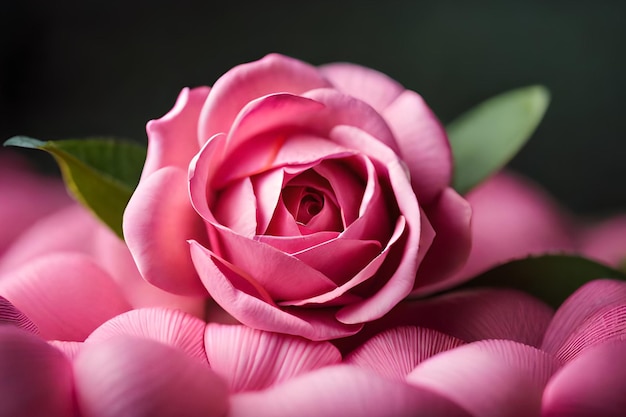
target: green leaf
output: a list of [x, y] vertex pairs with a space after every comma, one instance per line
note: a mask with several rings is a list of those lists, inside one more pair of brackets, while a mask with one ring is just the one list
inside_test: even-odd
[[503, 167], [522, 147], [530, 137], [540, 122], [548, 106], [550, 99], [549, 91], [543, 86], [536, 85], [517, 89], [498, 95], [481, 103], [456, 119], [447, 126], [447, 130], [453, 154], [454, 164], [453, 186], [456, 191], [463, 195], [490, 175]]
[[122, 218], [124, 210], [139, 180], [146, 155], [146, 147], [134, 143], [105, 138], [98, 138], [79, 140], [43, 141], [23, 136], [17, 136], [7, 140], [3, 145], [44, 150], [52, 155], [58, 163], [67, 187], [73, 196], [91, 211], [115, 232], [122, 239]]
[[481, 287], [500, 287], [511, 288], [525, 291], [541, 299], [556, 308], [570, 295], [584, 284], [594, 279], [607, 278], [626, 280], [626, 273], [588, 259], [579, 256], [569, 255], [544, 255], [512, 261], [496, 267], [484, 273], [458, 288]]

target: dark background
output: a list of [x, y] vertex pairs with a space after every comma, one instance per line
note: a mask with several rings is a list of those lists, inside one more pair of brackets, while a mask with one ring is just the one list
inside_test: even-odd
[[[182, 86], [211, 85], [223, 72], [240, 63], [258, 59], [269, 52], [280, 52], [316, 64], [338, 61], [350, 61], [378, 69], [423, 95], [444, 123], [480, 101], [505, 90], [534, 83], [545, 84], [552, 92], [551, 107], [535, 135], [510, 166], [538, 181], [568, 207], [579, 214], [605, 214], [626, 209], [624, 104], [626, 100], [626, 20], [626, 1], [504, 1], [474, 2], [442, 0], [438, 2], [401, 1], [229, 2], [100, 1], [65, 2], [2, 0], [0, 4], [0, 141], [20, 133], [45, 140], [105, 135], [126, 137], [145, 143], [145, 122], [168, 112]], [[26, 153], [46, 170], [53, 171], [52, 158]]]

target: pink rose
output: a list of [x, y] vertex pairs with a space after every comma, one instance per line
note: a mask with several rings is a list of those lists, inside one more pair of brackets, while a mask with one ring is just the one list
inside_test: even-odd
[[351, 64], [334, 64], [318, 67], [274, 53], [258, 61], [235, 67], [220, 78], [212, 88], [183, 89], [174, 108], [165, 117], [148, 123], [148, 155], [139, 184], [124, 214], [124, 235], [143, 277], [162, 289], [184, 295], [209, 295], [239, 321], [254, 328], [303, 336], [317, 340], [341, 337], [357, 333], [364, 323], [379, 318], [412, 291], [423, 293], [447, 286], [446, 278], [464, 262], [469, 248], [469, 206], [449, 185], [452, 166], [450, 149], [444, 129], [420, 96], [378, 72]]

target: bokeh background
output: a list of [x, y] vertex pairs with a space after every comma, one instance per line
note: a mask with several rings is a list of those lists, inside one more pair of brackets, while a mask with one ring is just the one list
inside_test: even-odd
[[[479, 101], [506, 90], [538, 82], [552, 91], [551, 107], [535, 135], [509, 166], [537, 181], [573, 212], [591, 217], [626, 210], [626, 132], [623, 115], [626, 101], [626, 1], [430, 1], [372, 1], [360, 0], [299, 2], [255, 1], [101, 1], [61, 2], [17, 0], [0, 1], [0, 141], [20, 133], [45, 140], [106, 135], [129, 138], [145, 143], [145, 121], [167, 113], [182, 86], [211, 85], [220, 75], [236, 64], [257, 59], [269, 52], [280, 52], [316, 64], [346, 60], [381, 70], [424, 97], [445, 124]], [[23, 151], [47, 172], [55, 173], [52, 158], [34, 151]]]

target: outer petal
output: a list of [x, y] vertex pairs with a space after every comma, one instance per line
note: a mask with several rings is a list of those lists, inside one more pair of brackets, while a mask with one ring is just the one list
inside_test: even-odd
[[143, 277], [157, 287], [176, 294], [192, 296], [207, 295], [199, 279], [192, 264], [186, 239], [207, 240], [203, 223], [190, 204], [187, 189], [186, 172], [178, 168], [166, 167], [156, 172], [139, 183], [125, 210], [123, 224], [124, 235], [129, 248]]
[[182, 352], [176, 349], [151, 340], [120, 336], [103, 342], [84, 346], [74, 362], [74, 371], [76, 383], [76, 393], [81, 415], [85, 417], [106, 417], [131, 416], [136, 417], [205, 416], [223, 416], [227, 409], [228, 394], [225, 383], [206, 366], [199, 363]]
[[191, 242], [191, 253], [202, 281], [216, 302], [238, 320], [244, 324], [257, 329], [302, 336], [314, 340], [325, 340], [352, 335], [361, 329], [363, 325], [346, 325], [338, 322], [334, 317], [336, 309], [316, 309], [311, 312], [295, 309], [280, 309], [273, 304], [271, 298], [264, 299], [264, 295], [251, 286], [241, 289], [236, 288], [224, 274], [227, 270], [221, 270], [211, 258], [207, 250], [195, 242]]
[[573, 251], [574, 243], [571, 233], [573, 229], [566, 213], [559, 207], [553, 199], [536, 185], [525, 179], [510, 172], [503, 172], [484, 182], [465, 196], [472, 207], [472, 249], [466, 264], [453, 281], [457, 282], [470, 278], [495, 266], [513, 259], [519, 259], [532, 254], [543, 254], [551, 252]]
[[314, 342], [298, 337], [256, 330], [240, 325], [224, 325], [209, 323], [206, 328], [205, 339], [205, 346], [207, 358], [212, 369], [229, 383], [231, 392], [251, 391], [264, 389], [281, 383], [301, 374], [326, 366], [339, 363], [342, 359], [339, 351], [328, 342]]
[[472, 210], [468, 202], [459, 195], [451, 188], [447, 188], [440, 195], [436, 202], [425, 208], [427, 216], [436, 234], [432, 244], [418, 270], [415, 285], [415, 294], [424, 294], [451, 287], [462, 281], [457, 275], [453, 275], [466, 261], [472, 247], [471, 232]]
[[[16, 152], [5, 150], [0, 151], [0, 194], [2, 198], [2, 204], [0, 204], [0, 218], [4, 219], [0, 233], [0, 256], [23, 231], [41, 218], [63, 207], [71, 202], [62, 182], [56, 178], [47, 178], [30, 171], [27, 162]], [[36, 195], [37, 204], [32, 203]]]
[[626, 215], [620, 215], [590, 226], [582, 232], [579, 238], [580, 244], [580, 252], [584, 255], [618, 268], [626, 259]]
[[161, 289], [144, 280], [139, 271], [126, 244], [108, 228], [99, 226], [92, 237], [94, 241], [93, 254], [95, 258], [111, 275], [133, 308], [156, 307], [164, 307], [181, 310], [199, 317], [203, 316], [206, 297], [202, 296], [196, 297], [176, 295]]
[[412, 91], [407, 90], [394, 100], [382, 113], [395, 136], [400, 150], [400, 156], [405, 162], [411, 174], [411, 182], [418, 198], [422, 205], [428, 205], [450, 184], [452, 173], [452, 153], [445, 130], [437, 118], [424, 101], [420, 95]]
[[41, 219], [28, 228], [11, 246], [0, 260], [0, 274], [18, 268], [36, 258], [56, 252], [72, 252], [90, 254], [93, 244], [93, 234], [100, 226], [95, 218], [83, 207], [76, 202], [68, 205]]
[[239, 111], [249, 102], [257, 98], [273, 93], [283, 92], [287, 93], [298, 94], [317, 88], [329, 87], [328, 83], [318, 72], [315, 68], [301, 61], [276, 54], [271, 54], [257, 61], [237, 66], [229, 71], [217, 80], [201, 112], [198, 133], [199, 142], [201, 146], [215, 134], [228, 132]]
[[[539, 415], [543, 384], [533, 377], [534, 371], [524, 366], [520, 366], [509, 359], [482, 349], [479, 344], [469, 344], [437, 355], [422, 363], [407, 377], [407, 381], [416, 386], [431, 390], [454, 401], [472, 414], [478, 416], [511, 417], [517, 416], [524, 417]], [[512, 356], [521, 356], [518, 362], [530, 366], [551, 366], [549, 361], [544, 364], [534, 361], [542, 352], [524, 345], [507, 342], [514, 344], [510, 347]]]
[[162, 308], [144, 308], [146, 309], [133, 310], [117, 316], [99, 326], [85, 341], [86, 344], [97, 344], [116, 336], [123, 335], [134, 336], [154, 340], [173, 347], [177, 348], [203, 363], [207, 363], [204, 347], [204, 336], [205, 322], [195, 317], [178, 310], [173, 310]]
[[12, 326], [0, 325], [0, 416], [65, 417], [74, 415], [73, 396], [72, 370], [69, 362], [65, 355], [36, 336]]
[[626, 341], [615, 341], [595, 346], [586, 351], [562, 368], [552, 379], [547, 386], [544, 392], [542, 408], [542, 416], [548, 417], [567, 416], [575, 417], [592, 416], [615, 417], [623, 416], [626, 409]]
[[331, 63], [319, 67], [320, 72], [330, 81], [335, 88], [342, 92], [365, 102], [380, 113], [399, 96], [405, 90], [403, 86], [391, 78], [384, 74], [372, 69], [349, 63]]
[[0, 296], [0, 325], [13, 325], [34, 334], [39, 334], [39, 331], [35, 323], [34, 323], [23, 313], [4, 297]]
[[192, 89], [186, 88], [181, 91], [175, 105], [166, 115], [159, 119], [149, 121], [146, 127], [148, 138], [148, 151], [141, 178], [144, 179], [159, 169], [164, 167], [171, 166], [186, 170], [189, 163], [194, 155], [198, 152], [199, 148], [197, 141], [197, 127], [200, 111], [210, 91], [209, 87], [200, 87]]
[[348, 366], [331, 366], [304, 375], [264, 391], [239, 394], [232, 397], [231, 404], [230, 417], [290, 417], [294, 416], [305, 417], [339, 417], [352, 416], [375, 417], [412, 417], [416, 416], [449, 417], [470, 417], [469, 413], [450, 401], [428, 390], [415, 388], [401, 382], [386, 379], [361, 369]]
[[386, 329], [398, 326], [409, 325], [433, 329], [468, 342], [486, 339], [507, 339], [534, 346], [539, 347], [553, 314], [553, 310], [543, 302], [521, 291], [497, 289], [477, 289], [454, 292], [426, 300], [408, 300], [402, 302], [381, 319], [366, 325], [364, 330], [354, 337], [337, 341], [343, 352], [350, 351], [373, 335]]
[[44, 339], [53, 339], [82, 341], [95, 328], [108, 319], [131, 308], [109, 275], [85, 255], [60, 253], [39, 258], [17, 270], [0, 282], [0, 292], [35, 323]]
[[421, 328], [410, 326], [403, 326], [386, 330], [376, 335], [354, 351], [345, 359], [346, 363], [369, 369], [383, 376], [393, 379], [404, 381], [409, 373], [422, 361], [436, 354], [464, 344], [462, 340], [450, 336], [431, 329]]
[[557, 311], [546, 332], [542, 345], [542, 349], [566, 361], [570, 360], [583, 350], [594, 344], [614, 338], [626, 337], [626, 283], [612, 280], [594, 280], [582, 286], [567, 299]]

